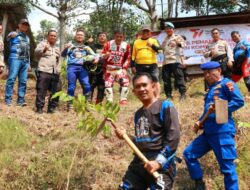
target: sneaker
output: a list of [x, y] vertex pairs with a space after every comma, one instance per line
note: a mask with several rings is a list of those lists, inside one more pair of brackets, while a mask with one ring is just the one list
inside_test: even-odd
[[13, 105], [12, 104], [11, 102], [6, 103], [8, 102], [4, 103], [7, 104], [5, 105], [9, 107]]
[[127, 100], [122, 100], [118, 103], [122, 106], [123, 106], [127, 104]]
[[40, 114], [44, 113], [43, 112], [42, 108], [37, 108], [36, 113]]
[[47, 113], [52, 113], [50, 114], [55, 113], [55, 108], [53, 107], [49, 107], [47, 111]]
[[21, 102], [23, 103], [17, 103], [18, 108], [19, 107], [23, 107], [27, 106], [27, 103], [25, 102]]
[[206, 187], [204, 181], [201, 179], [197, 180], [195, 180], [195, 190], [206, 190]]

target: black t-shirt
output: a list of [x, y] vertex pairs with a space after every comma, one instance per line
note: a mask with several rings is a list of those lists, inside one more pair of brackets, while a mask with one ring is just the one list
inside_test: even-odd
[[[175, 108], [172, 103], [168, 101], [164, 101], [164, 107], [162, 107], [163, 103], [162, 100], [158, 100], [152, 104], [148, 109], [140, 108], [135, 114], [135, 142], [138, 148], [143, 152], [150, 152], [159, 151], [163, 150], [167, 146], [173, 151], [177, 149], [180, 137], [180, 130], [179, 125], [178, 114]], [[163, 116], [161, 119], [161, 115]]]
[[[102, 72], [103, 70], [103, 66], [104, 62], [102, 58], [100, 58], [98, 63], [97, 64], [97, 69], [94, 71], [90, 71], [91, 74], [98, 74]], [[97, 44], [99, 43], [92, 45], [91, 48], [96, 54], [100, 54], [104, 46], [105, 45]]]

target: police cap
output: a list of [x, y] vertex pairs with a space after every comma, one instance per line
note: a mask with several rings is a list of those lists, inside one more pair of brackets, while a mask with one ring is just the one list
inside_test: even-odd
[[200, 68], [203, 70], [208, 70], [215, 69], [220, 67], [220, 64], [218, 62], [212, 61], [208, 61], [210, 62], [206, 62], [200, 65]]
[[175, 27], [173, 23], [169, 22], [165, 22], [164, 25], [165, 28], [170, 28], [174, 29]]

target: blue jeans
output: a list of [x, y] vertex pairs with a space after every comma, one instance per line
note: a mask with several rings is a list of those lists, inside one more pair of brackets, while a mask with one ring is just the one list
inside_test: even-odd
[[25, 101], [24, 96], [25, 98], [26, 90], [26, 85], [28, 73], [29, 62], [28, 60], [24, 60], [14, 59], [11, 58], [7, 61], [9, 61], [9, 73], [8, 78], [6, 82], [5, 97], [5, 102], [6, 104], [10, 104], [12, 100], [13, 90], [14, 84], [17, 77], [18, 75], [18, 96], [17, 103], [24, 103]]
[[83, 88], [83, 96], [91, 91], [91, 87], [89, 81], [89, 77], [88, 72], [84, 69], [82, 65], [70, 65], [67, 67], [67, 71], [68, 87], [68, 92], [67, 90], [68, 95], [73, 96], [74, 96], [74, 92], [76, 87], [76, 80], [78, 79], [80, 83]]

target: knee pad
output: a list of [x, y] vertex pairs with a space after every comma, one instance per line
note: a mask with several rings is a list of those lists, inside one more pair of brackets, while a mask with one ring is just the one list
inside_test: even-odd
[[127, 100], [127, 98], [129, 91], [128, 87], [121, 87], [120, 100], [122, 101], [123, 100]]
[[107, 100], [108, 101], [113, 102], [113, 89], [111, 88], [105, 88], [105, 93]]

